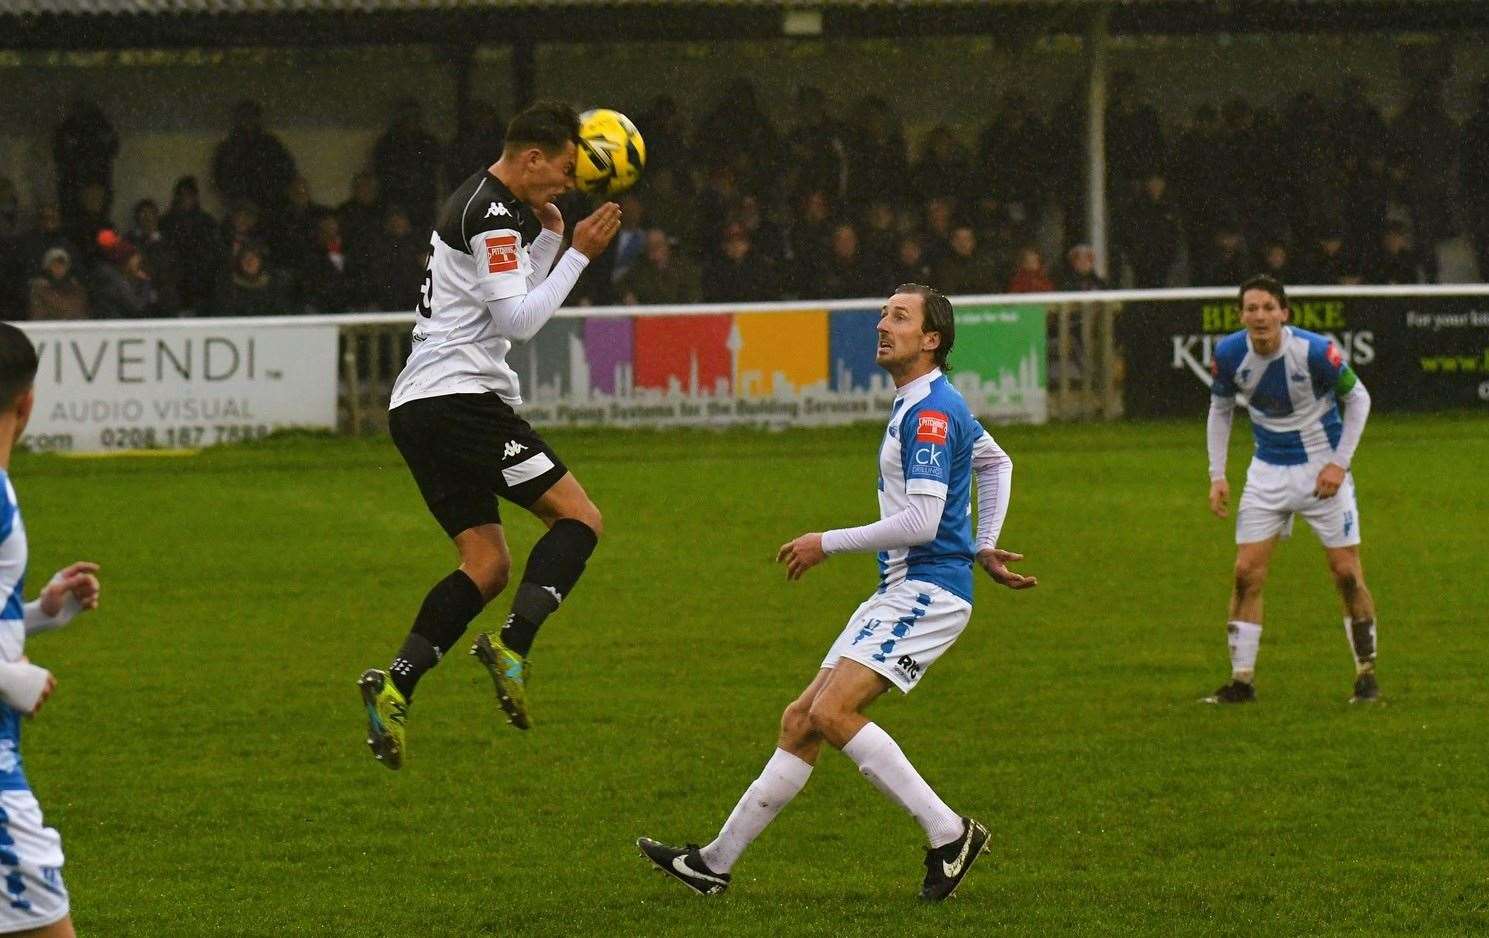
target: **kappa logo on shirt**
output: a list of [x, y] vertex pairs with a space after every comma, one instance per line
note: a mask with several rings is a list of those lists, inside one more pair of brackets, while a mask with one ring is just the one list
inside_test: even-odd
[[948, 419], [945, 413], [937, 411], [924, 411], [919, 414], [915, 442], [926, 442], [942, 445], [947, 444], [948, 426]]
[[492, 201], [485, 216], [487, 218], [502, 216], [512, 217], [512, 214], [504, 204]]
[[519, 266], [519, 262], [517, 250], [517, 237], [513, 235], [502, 235], [487, 238], [485, 242], [487, 257], [487, 264], [489, 273], [499, 273], [515, 271]]
[[504, 458], [509, 458], [522, 452], [528, 448], [525, 445], [514, 441], [510, 441], [505, 444], [503, 452]]

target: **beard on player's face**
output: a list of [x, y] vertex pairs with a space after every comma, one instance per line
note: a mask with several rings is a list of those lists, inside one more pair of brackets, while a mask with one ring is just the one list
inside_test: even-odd
[[925, 351], [923, 344], [926, 336], [918, 315], [896, 316], [893, 310], [886, 310], [877, 327], [876, 362], [879, 366], [892, 371], [913, 365]]

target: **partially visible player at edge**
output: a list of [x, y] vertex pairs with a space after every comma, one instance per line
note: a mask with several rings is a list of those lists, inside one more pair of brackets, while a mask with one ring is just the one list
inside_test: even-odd
[[1282, 283], [1261, 274], [1244, 282], [1239, 289], [1241, 331], [1228, 335], [1216, 344], [1212, 358], [1212, 394], [1207, 426], [1211, 511], [1226, 518], [1229, 498], [1226, 462], [1235, 399], [1243, 394], [1251, 419], [1256, 448], [1236, 514], [1237, 551], [1227, 630], [1233, 678], [1205, 700], [1212, 703], [1243, 703], [1255, 700], [1253, 677], [1262, 629], [1262, 590], [1277, 540], [1290, 536], [1295, 513], [1305, 518], [1320, 539], [1345, 610], [1344, 629], [1357, 665], [1352, 702], [1374, 701], [1380, 696], [1375, 674], [1376, 622], [1373, 598], [1365, 583], [1359, 552], [1360, 523], [1350, 466], [1369, 414], [1370, 396], [1331, 339], [1287, 325], [1289, 305]]
[[27, 537], [9, 471], [13, 448], [26, 427], [35, 402], [34, 383], [39, 358], [29, 338], [14, 326], [0, 322], [0, 498], [0, 591], [5, 598], [0, 618], [0, 873], [3, 877], [3, 893], [0, 897], [0, 934], [68, 938], [74, 935], [68, 893], [61, 875], [64, 858], [58, 831], [45, 825], [39, 805], [30, 788], [20, 755], [21, 715], [34, 716], [57, 685], [50, 672], [29, 663], [24, 652], [28, 636], [66, 625], [77, 613], [97, 607], [100, 593], [97, 563], [77, 562], [55, 574], [32, 603], [23, 602], [24, 579], [28, 561]]
[[[864, 526], [803, 535], [782, 546], [777, 554], [792, 581], [833, 553], [877, 550], [881, 583], [851, 617], [808, 686], [783, 712], [777, 748], [759, 777], [745, 791], [716, 838], [705, 846], [674, 847], [643, 837], [637, 846], [656, 867], [703, 895], [722, 893], [741, 854], [807, 782], [824, 740], [853, 760], [863, 775], [920, 823], [929, 842], [920, 897], [935, 901], [951, 896], [987, 842], [989, 832], [981, 823], [952, 811], [934, 792], [889, 735], [862, 712], [891, 686], [907, 694], [966, 627], [971, 611], [974, 559], [996, 581], [1016, 590], [1036, 586], [1036, 580], [1010, 571], [1006, 565], [1023, 557], [995, 547], [1009, 500], [1012, 464], [943, 374], [954, 339], [953, 310], [946, 297], [925, 285], [904, 284], [888, 300], [879, 323], [876, 362], [893, 377], [897, 391], [878, 457], [881, 520]], [[971, 526], [971, 478], [976, 473], [979, 511], [975, 549]]]
[[429, 590], [406, 640], [387, 671], [368, 669], [358, 681], [369, 718], [369, 744], [376, 758], [395, 770], [403, 761], [407, 712], [416, 684], [452, 647], [483, 608], [507, 586], [511, 562], [497, 503], [498, 495], [534, 513], [549, 529], [533, 546], [503, 629], [479, 634], [471, 651], [489, 671], [508, 721], [523, 730], [530, 726], [526, 697], [529, 652], [540, 625], [574, 589], [601, 534], [601, 513], [547, 443], [512, 409], [522, 403], [517, 376], [505, 360], [513, 340], [530, 340], [559, 308], [587, 264], [604, 250], [620, 227], [620, 207], [607, 202], [574, 226], [572, 245], [555, 264], [565, 223], [553, 200], [573, 186], [580, 121], [572, 107], [540, 101], [517, 115], [508, 126], [504, 149], [497, 162], [470, 177], [444, 202], [434, 229], [410, 356], [391, 393], [390, 432], [427, 505], [459, 552], [459, 567]]

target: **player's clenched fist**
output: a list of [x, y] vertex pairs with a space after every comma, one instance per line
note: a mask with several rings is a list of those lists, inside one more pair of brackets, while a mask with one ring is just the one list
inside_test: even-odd
[[576, 224], [573, 233], [572, 246], [592, 260], [599, 256], [606, 248], [619, 230], [621, 214], [619, 204], [607, 201], [587, 217]]

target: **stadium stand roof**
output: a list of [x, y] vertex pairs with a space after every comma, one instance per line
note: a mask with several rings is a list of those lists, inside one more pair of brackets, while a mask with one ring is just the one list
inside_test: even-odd
[[821, 12], [821, 36], [888, 36], [940, 34], [981, 34], [1018, 39], [1031, 33], [1081, 33], [1092, 12], [1111, 7], [1110, 32], [1166, 34], [1393, 30], [1431, 32], [1489, 29], [1489, 0], [0, 0], [0, 48], [90, 49], [165, 46], [322, 45], [422, 41], [466, 43], [500, 35], [511, 41], [619, 40], [782, 37], [788, 18], [799, 11]]

